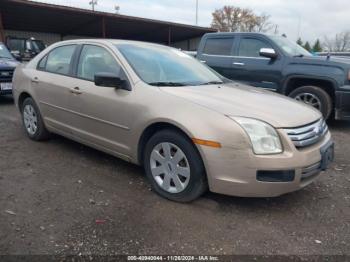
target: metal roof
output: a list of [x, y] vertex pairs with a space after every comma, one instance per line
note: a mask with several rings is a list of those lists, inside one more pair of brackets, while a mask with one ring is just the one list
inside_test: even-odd
[[180, 41], [202, 36], [203, 34], [216, 31], [214, 29], [175, 23], [117, 14], [89, 10], [64, 6], [35, 2], [24, 0], [0, 0], [0, 15], [2, 16], [3, 26], [5, 30], [15, 30], [56, 33], [62, 36], [71, 35], [76, 35], [90, 37], [98, 37], [124, 39], [128, 39], [164, 43]]

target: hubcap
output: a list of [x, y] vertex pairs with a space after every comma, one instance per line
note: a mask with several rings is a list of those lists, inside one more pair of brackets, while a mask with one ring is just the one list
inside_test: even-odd
[[164, 190], [170, 193], [179, 193], [183, 191], [188, 185], [190, 178], [190, 167], [187, 159], [184, 153], [180, 148], [175, 145], [171, 143], [164, 142], [159, 144], [155, 146], [151, 154], [150, 160], [151, 172], [155, 180], [160, 187]]
[[37, 129], [37, 116], [35, 110], [32, 105], [26, 105], [23, 110], [23, 117], [25, 126], [27, 131], [30, 135], [34, 135], [36, 133]]
[[321, 102], [319, 98], [315, 95], [310, 93], [302, 93], [298, 95], [294, 98], [298, 101], [300, 101], [302, 102], [312, 106], [320, 111], [321, 111], [322, 107], [321, 106]]

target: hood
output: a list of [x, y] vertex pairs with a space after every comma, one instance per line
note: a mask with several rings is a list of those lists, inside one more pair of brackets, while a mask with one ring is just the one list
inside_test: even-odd
[[234, 83], [230, 84], [201, 86], [175, 87], [160, 87], [161, 90], [169, 94], [177, 96], [202, 106], [218, 112], [225, 115], [232, 116], [240, 116], [258, 119], [266, 122], [277, 128], [297, 127], [305, 125], [315, 121], [321, 118], [321, 114], [315, 109], [287, 97], [278, 94], [244, 85]]
[[296, 62], [303, 63], [320, 64], [324, 65], [326, 63], [332, 64], [334, 65], [341, 64], [347, 67], [350, 66], [350, 58], [331, 56], [328, 60], [327, 56], [306, 56], [304, 57], [298, 57], [294, 58], [295, 63]]
[[14, 69], [19, 63], [19, 62], [13, 59], [1, 58], [0, 59], [0, 69]]

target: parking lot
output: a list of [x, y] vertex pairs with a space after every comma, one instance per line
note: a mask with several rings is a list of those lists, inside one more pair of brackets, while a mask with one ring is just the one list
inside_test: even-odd
[[14, 106], [11, 98], [0, 97], [0, 254], [180, 254], [244, 254], [333, 255], [350, 254], [350, 147], [350, 123], [342, 122], [331, 123], [330, 127], [336, 144], [336, 160], [331, 169], [321, 176], [317, 182], [301, 191], [273, 199], [248, 199], [231, 197], [208, 193], [195, 202], [188, 204], [179, 204], [163, 199], [151, 191], [141, 168], [56, 135], [50, 141], [38, 143], [29, 140], [23, 131], [18, 112]]

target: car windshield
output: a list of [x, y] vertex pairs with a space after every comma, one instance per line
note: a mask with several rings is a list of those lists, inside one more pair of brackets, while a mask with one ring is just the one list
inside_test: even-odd
[[0, 58], [4, 58], [13, 59], [12, 55], [11, 54], [8, 50], [4, 44], [0, 43]]
[[271, 39], [284, 51], [289, 55], [292, 56], [312, 56], [312, 54], [310, 53], [305, 49], [296, 43], [295, 43], [291, 41], [285, 37], [279, 36], [270, 36]]
[[222, 83], [220, 76], [194, 58], [176, 49], [165, 47], [158, 45], [145, 45], [124, 43], [126, 44], [117, 44], [116, 46], [129, 63], [139, 77], [145, 82], [151, 85], [162, 86], [179, 86], [194, 85], [217, 84]]

